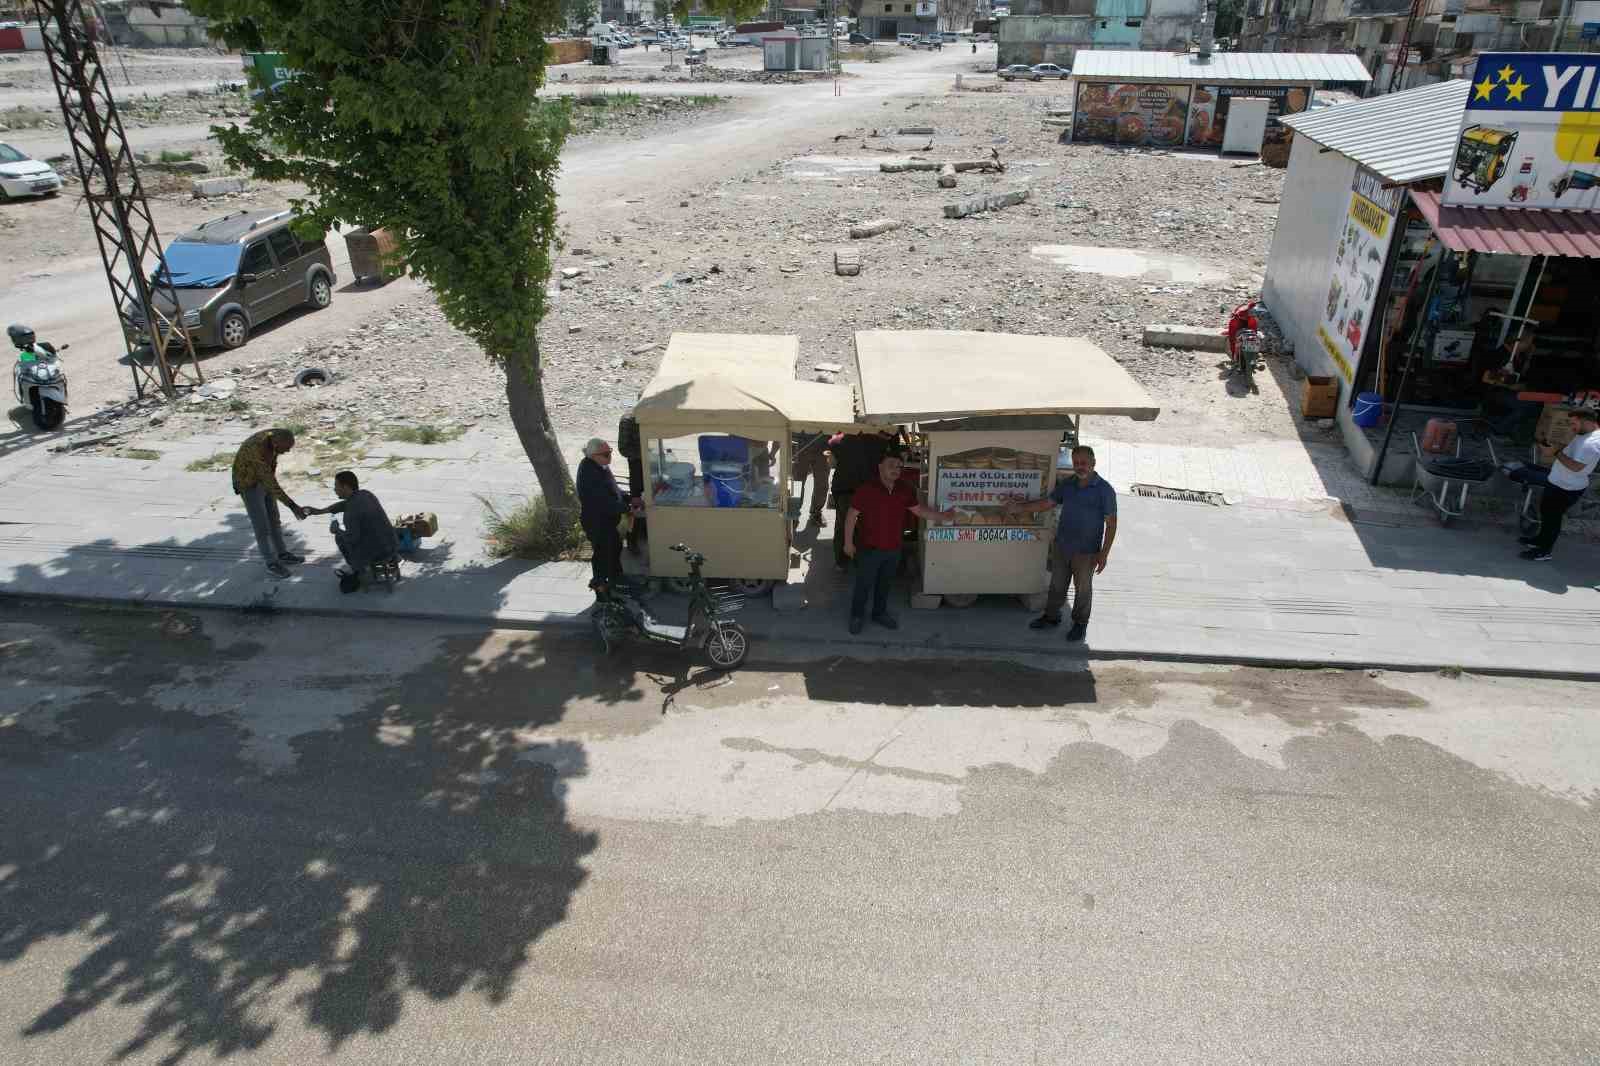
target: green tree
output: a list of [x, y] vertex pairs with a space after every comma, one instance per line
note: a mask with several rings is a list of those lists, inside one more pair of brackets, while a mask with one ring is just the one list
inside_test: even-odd
[[539, 106], [536, 95], [545, 72], [545, 35], [562, 17], [558, 0], [193, 0], [189, 5], [233, 46], [282, 52], [298, 77], [259, 101], [249, 126], [215, 129], [229, 159], [263, 179], [301, 181], [309, 192], [294, 205], [312, 227], [346, 223], [385, 227], [398, 237], [411, 271], [431, 285], [447, 318], [505, 370], [510, 416], [546, 499], [557, 512], [576, 511], [572, 480], [547, 412], [538, 335], [556, 225], [555, 175], [570, 116], [564, 104]]
[[1214, 28], [1215, 36], [1221, 38], [1234, 38], [1242, 31], [1244, 19], [1245, 7], [1244, 0], [1218, 0]]
[[598, 12], [597, 0], [561, 0], [564, 13], [569, 25], [575, 26], [581, 30], [586, 29], [594, 22]]

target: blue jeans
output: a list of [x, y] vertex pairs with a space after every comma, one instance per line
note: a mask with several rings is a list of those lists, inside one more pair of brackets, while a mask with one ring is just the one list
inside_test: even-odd
[[1509, 479], [1524, 485], [1533, 486], [1547, 486], [1550, 468], [1545, 466], [1525, 465], [1508, 475]]
[[886, 614], [890, 585], [897, 571], [901, 551], [864, 548], [859, 548], [856, 553], [851, 605], [851, 618], [861, 618], [865, 616], [869, 594], [873, 602], [872, 617], [878, 617]]

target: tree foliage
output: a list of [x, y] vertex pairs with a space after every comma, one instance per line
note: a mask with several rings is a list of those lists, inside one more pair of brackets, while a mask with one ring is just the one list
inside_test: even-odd
[[571, 501], [571, 483], [544, 410], [537, 337], [556, 226], [555, 177], [570, 115], [564, 106], [536, 106], [547, 58], [544, 37], [563, 17], [559, 0], [193, 0], [189, 5], [236, 47], [283, 52], [296, 77], [260, 99], [248, 127], [216, 130], [229, 159], [264, 179], [303, 182], [309, 194], [294, 206], [311, 223], [326, 228], [338, 223], [385, 226], [399, 239], [410, 269], [433, 287], [445, 316], [507, 369], [512, 416], [547, 498]]
[[1222, 38], [1234, 38], [1242, 31], [1244, 19], [1245, 7], [1244, 0], [1218, 0], [1214, 28], [1214, 36]]

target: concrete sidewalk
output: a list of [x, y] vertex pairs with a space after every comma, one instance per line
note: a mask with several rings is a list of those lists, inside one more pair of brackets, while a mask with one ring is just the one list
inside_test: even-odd
[[[846, 577], [827, 563], [832, 529], [802, 531], [797, 548], [820, 551], [804, 611], [778, 615], [766, 601], [749, 603], [742, 616], [757, 642], [807, 642], [836, 651], [862, 644], [943, 648], [973, 654], [1043, 652], [1102, 657], [1190, 658], [1214, 661], [1436, 668], [1600, 678], [1600, 547], [1576, 537], [1565, 539], [1552, 563], [1519, 560], [1509, 519], [1440, 530], [1419, 507], [1409, 513], [1344, 507], [1301, 483], [1298, 497], [1225, 506], [1123, 495], [1121, 529], [1110, 567], [1096, 583], [1096, 608], [1086, 648], [1068, 648], [1061, 633], [1028, 631], [1028, 615], [1014, 598], [988, 597], [972, 608], [910, 611], [902, 587], [899, 631], [875, 627], [854, 639], [845, 630]], [[586, 625], [588, 564], [491, 561], [483, 550], [481, 497], [506, 504], [531, 491], [531, 475], [514, 441], [476, 430], [458, 442], [436, 446], [380, 445], [365, 460], [371, 483], [393, 513], [427, 508], [440, 514], [442, 535], [414, 556], [398, 589], [340, 595], [332, 571], [338, 559], [323, 518], [285, 525], [309, 558], [289, 581], [266, 576], [225, 471], [189, 472], [187, 463], [233, 449], [239, 436], [143, 442], [163, 452], [159, 461], [26, 450], [0, 458], [0, 592], [12, 595], [203, 607], [259, 608], [440, 619], [506, 626]], [[285, 482], [303, 504], [329, 503], [331, 470], [318, 470], [313, 489], [301, 464], [317, 461], [309, 448], [286, 459]], [[1124, 490], [1139, 461], [1138, 445], [1108, 449], [1107, 475]], [[664, 595], [657, 606], [670, 619], [683, 607]]]

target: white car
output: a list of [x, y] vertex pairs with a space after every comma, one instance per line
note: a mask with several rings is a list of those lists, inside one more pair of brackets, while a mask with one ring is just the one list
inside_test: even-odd
[[62, 186], [62, 180], [55, 170], [47, 164], [33, 159], [8, 144], [0, 143], [0, 200], [24, 196], [54, 196]]

